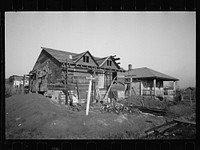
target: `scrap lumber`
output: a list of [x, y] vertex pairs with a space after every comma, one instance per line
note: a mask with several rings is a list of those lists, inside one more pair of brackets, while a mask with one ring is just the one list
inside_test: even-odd
[[152, 108], [140, 106], [132, 106], [139, 109], [140, 111], [149, 113], [154, 114], [164, 115], [168, 112], [164, 109]]
[[173, 120], [171, 121], [158, 126], [152, 128], [145, 131], [145, 133], [149, 135], [150, 134], [154, 133], [156, 131], [160, 133], [161, 132], [165, 131], [165, 130], [170, 128], [174, 126], [175, 124], [175, 123]]
[[173, 120], [180, 123], [193, 124], [191, 125], [196, 125], [196, 122], [187, 120], [184, 119], [184, 120], [180, 118], [175, 119]]
[[154, 130], [157, 131], [159, 133], [161, 133], [167, 130], [168, 129], [173, 127], [177, 125], [179, 123], [176, 122], [171, 123], [173, 124], [166, 125], [161, 127], [157, 129]]
[[[171, 121], [158, 126], [152, 128], [145, 131], [146, 134], [149, 135], [155, 133], [155, 132], [162, 133], [171, 128], [181, 123], [196, 125], [196, 123], [192, 121], [184, 120], [180, 118], [176, 119], [174, 119]], [[177, 127], [176, 131], [178, 129]]]

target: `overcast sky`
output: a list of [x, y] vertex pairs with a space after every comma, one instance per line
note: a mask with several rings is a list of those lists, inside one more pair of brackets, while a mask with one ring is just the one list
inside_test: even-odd
[[92, 55], [99, 57], [103, 57], [111, 55], [116, 55], [122, 59], [120, 59], [121, 65], [124, 69], [128, 69], [128, 64], [132, 64], [132, 68], [147, 67], [166, 74], [179, 79], [178, 83], [180, 87], [191, 86], [196, 86], [196, 14], [193, 12], [89, 12], [47, 12], [7, 12], [5, 16], [5, 68], [6, 78], [12, 75], [19, 75], [28, 74], [32, 69], [41, 51], [41, 47], [45, 47], [63, 50], [77, 53], [81, 53], [88, 50], [90, 51]]

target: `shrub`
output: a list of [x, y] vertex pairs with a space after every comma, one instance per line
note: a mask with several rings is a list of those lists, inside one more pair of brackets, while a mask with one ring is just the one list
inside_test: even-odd
[[7, 98], [13, 95], [17, 94], [17, 92], [18, 92], [16, 88], [15, 88], [11, 85], [9, 84], [5, 84], [5, 97]]

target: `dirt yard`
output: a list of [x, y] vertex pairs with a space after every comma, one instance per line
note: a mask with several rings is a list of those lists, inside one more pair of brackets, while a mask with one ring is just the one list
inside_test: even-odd
[[[149, 129], [155, 126], [160, 125], [166, 122], [169, 118], [158, 116], [151, 115], [147, 113], [143, 113], [140, 111], [135, 111], [131, 113], [121, 113], [117, 114], [112, 112], [108, 112], [101, 110], [101, 104], [93, 104], [90, 109], [89, 115], [87, 117], [85, 114], [85, 105], [79, 106], [78, 109], [74, 109], [68, 106], [60, 105], [41, 95], [37, 94], [27, 94], [25, 95], [16, 95], [6, 98], [6, 106], [5, 110], [6, 120], [6, 132], [6, 139], [39, 139], [43, 138], [48, 139], [57, 139], [55, 138], [64, 139], [130, 139], [137, 139], [145, 136], [145, 130]], [[180, 114], [178, 111], [179, 106], [170, 107], [171, 112], [176, 111], [175, 113]], [[186, 115], [194, 113], [194, 109], [190, 110], [188, 109]], [[186, 112], [180, 112], [184, 114]], [[180, 109], [183, 111], [183, 108]]]

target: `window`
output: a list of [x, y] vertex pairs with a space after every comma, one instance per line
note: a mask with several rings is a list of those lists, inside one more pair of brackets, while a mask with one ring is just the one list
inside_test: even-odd
[[83, 56], [83, 62], [85, 62], [89, 63], [89, 56]]
[[131, 78], [125, 78], [125, 82], [129, 82], [127, 83], [131, 82]]
[[107, 66], [112, 66], [112, 61], [111, 60], [107, 60]]
[[89, 56], [86, 56], [86, 62], [90, 63], [89, 62]]

